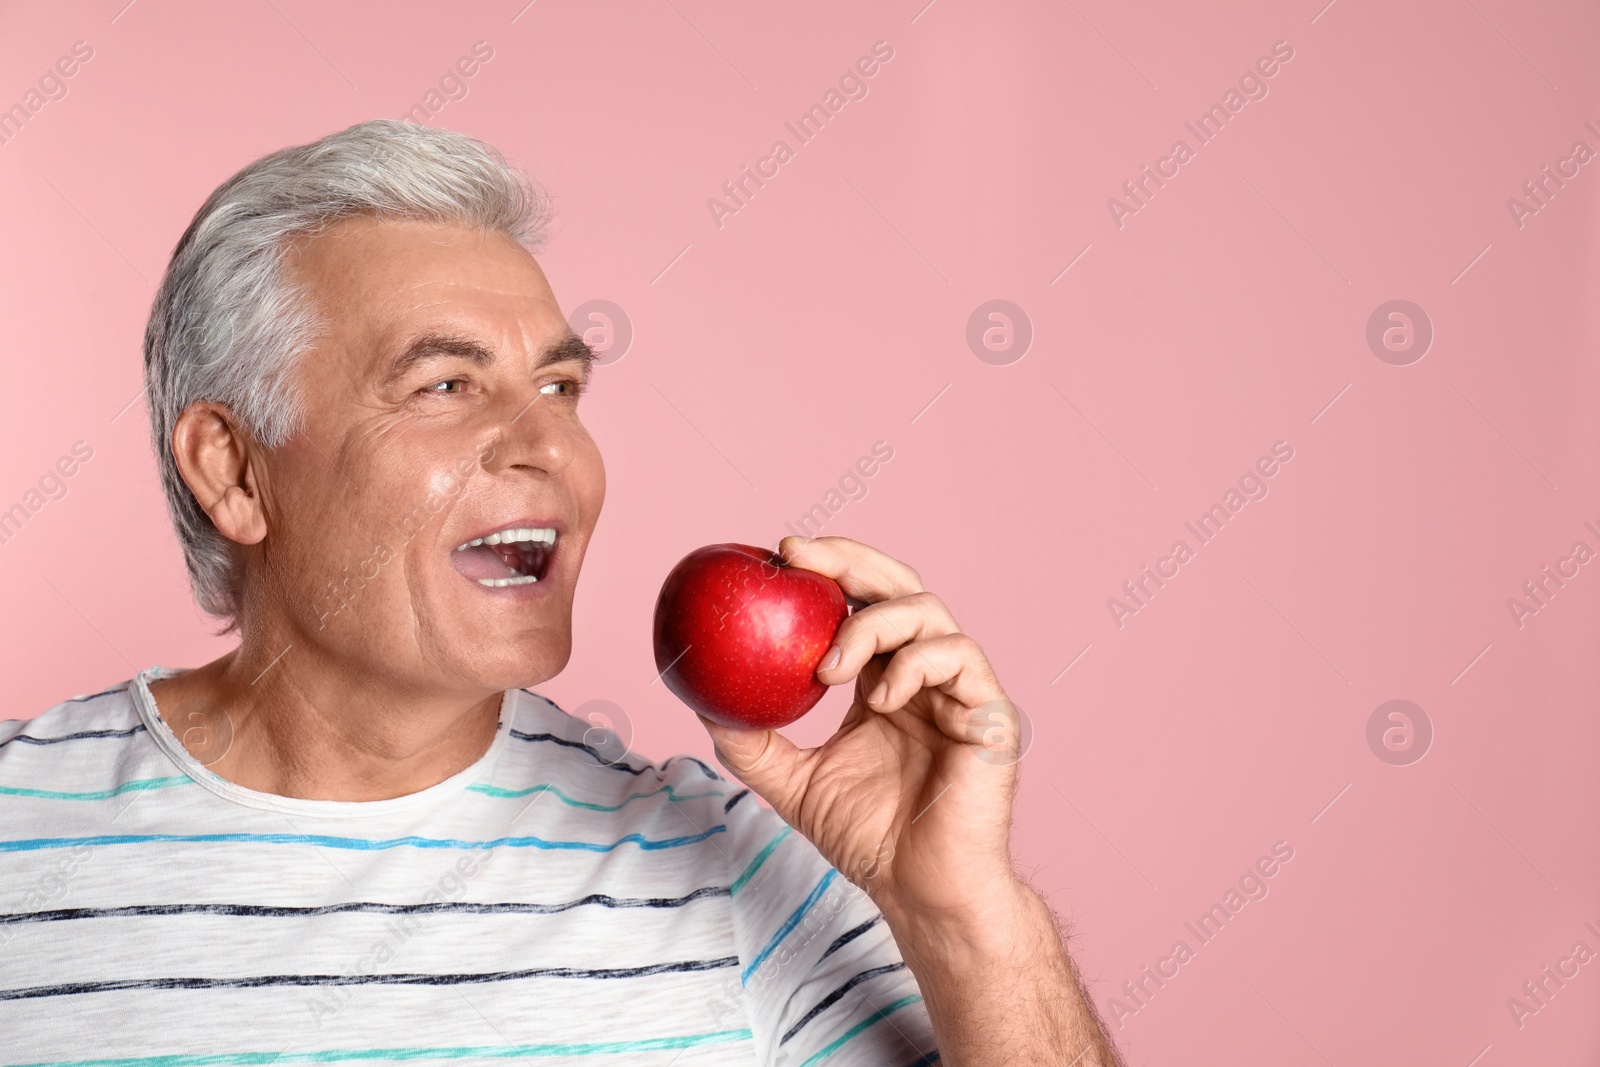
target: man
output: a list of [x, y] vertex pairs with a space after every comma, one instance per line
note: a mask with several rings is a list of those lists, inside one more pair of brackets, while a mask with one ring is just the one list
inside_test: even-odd
[[593, 354], [569, 330], [533, 254], [546, 219], [543, 199], [490, 148], [455, 133], [378, 120], [258, 160], [213, 193], [175, 249], [146, 333], [146, 373], [163, 484], [199, 603], [240, 637], [237, 649], [196, 670], [149, 669], [127, 683], [0, 727], [1, 1038], [7, 1063], [173, 1065], [540, 1060], [606, 1064], [1108, 1064], [1115, 1061], [1042, 900], [1012, 874], [1007, 838], [1015, 783], [1015, 714], [981, 651], [909, 567], [848, 538], [784, 539], [787, 563], [825, 573], [866, 606], [845, 621], [818, 679], [856, 687], [853, 708], [827, 745], [803, 752], [776, 733], [705, 725], [736, 786], [690, 758], [653, 765], [616, 751], [528, 687], [556, 675], [570, 658], [572, 598], [606, 488], [601, 456], [577, 417]]

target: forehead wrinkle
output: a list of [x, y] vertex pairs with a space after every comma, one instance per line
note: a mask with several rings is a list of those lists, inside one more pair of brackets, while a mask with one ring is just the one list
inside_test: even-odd
[[[520, 289], [493, 288], [470, 280], [434, 278], [416, 281], [404, 287], [404, 292], [415, 292], [419, 290], [434, 288], [467, 289], [473, 292], [519, 300], [525, 300], [537, 303], [541, 300], [536, 294], [532, 294]], [[449, 302], [442, 299], [433, 303]]]

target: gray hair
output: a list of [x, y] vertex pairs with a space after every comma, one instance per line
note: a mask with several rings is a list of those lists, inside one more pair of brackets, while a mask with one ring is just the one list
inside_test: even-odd
[[214, 190], [175, 247], [151, 313], [144, 340], [145, 380], [162, 483], [197, 601], [204, 610], [236, 627], [241, 591], [232, 545], [216, 529], [181, 476], [172, 451], [172, 431], [181, 412], [198, 401], [221, 404], [266, 448], [278, 447], [298, 431], [303, 409], [290, 381], [293, 366], [324, 326], [306, 287], [285, 276], [286, 255], [293, 242], [352, 216], [378, 216], [455, 223], [504, 234], [533, 251], [542, 243], [551, 211], [545, 194], [492, 147], [462, 134], [396, 120], [371, 120], [304, 145], [285, 148], [255, 161]]

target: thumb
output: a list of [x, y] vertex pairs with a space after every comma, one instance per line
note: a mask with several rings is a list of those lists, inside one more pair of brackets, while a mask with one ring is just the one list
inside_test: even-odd
[[710, 736], [718, 758], [724, 767], [766, 802], [779, 816], [792, 825], [799, 808], [799, 799], [804, 794], [802, 750], [774, 730], [747, 729], [722, 725], [701, 716], [700, 720]]

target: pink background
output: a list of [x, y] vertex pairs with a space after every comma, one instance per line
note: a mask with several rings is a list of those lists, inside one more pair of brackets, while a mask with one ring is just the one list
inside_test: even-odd
[[[1581, 139], [1600, 150], [1600, 16], [1591, 5], [1475, 0], [1188, 4], [897, 2], [746, 6], [727, 2], [400, 4], [107, 2], [0, 6], [0, 106], [10, 105], [80, 39], [95, 55], [0, 152], [0, 293], [9, 385], [0, 395], [0, 508], [10, 507], [79, 439], [95, 456], [0, 552], [0, 642], [11, 718], [108, 685], [147, 665], [194, 666], [225, 650], [191, 602], [154, 473], [140, 388], [140, 334], [168, 252], [209, 190], [258, 155], [375, 116], [400, 117], [481, 39], [495, 54], [430, 121], [492, 141], [554, 192], [560, 217], [543, 262], [564, 305], [613, 300], [636, 330], [625, 357], [601, 369], [585, 417], [607, 460], [611, 491], [580, 591], [572, 666], [542, 689], [570, 710], [592, 698], [616, 702], [641, 753], [710, 752], [704, 734], [653, 678], [648, 615], [662, 576], [691, 547], [728, 539], [771, 544], [880, 439], [895, 456], [828, 525], [912, 563], [980, 641], [1035, 727], [1016, 816], [1018, 859], [1076, 929], [1075, 949], [1101, 1011], [1179, 938], [1276, 841], [1295, 850], [1269, 886], [1114, 1032], [1134, 1064], [1591, 1064], [1600, 1053], [1600, 961], [1589, 963], [1519, 1028], [1506, 1001], [1600, 926], [1599, 563], [1590, 563], [1520, 628], [1506, 601], [1598, 527], [1595, 248], [1600, 166], [1588, 165], [1519, 228], [1506, 202]], [[1255, 500], [1120, 629], [1106, 604], [1278, 440], [1295, 452]], [[1377, 759], [1364, 732], [1375, 707], [1397, 697], [1420, 705], [1435, 730], [1426, 758], [1400, 767]], [[979, 360], [965, 340], [968, 315], [995, 297], [1024, 308], [1035, 336], [1023, 359], [1000, 367]], [[1367, 347], [1367, 317], [1392, 298], [1421, 305], [1436, 335], [1421, 361], [1394, 367]], [[784, 130], [880, 39], [895, 55], [809, 145]], [[1209, 145], [1184, 130], [1279, 40], [1295, 55]], [[1182, 136], [1196, 156], [1119, 229], [1106, 201]], [[782, 138], [796, 156], [719, 229], [705, 201]], [[819, 740], [841, 708], [839, 691], [796, 731]]]

